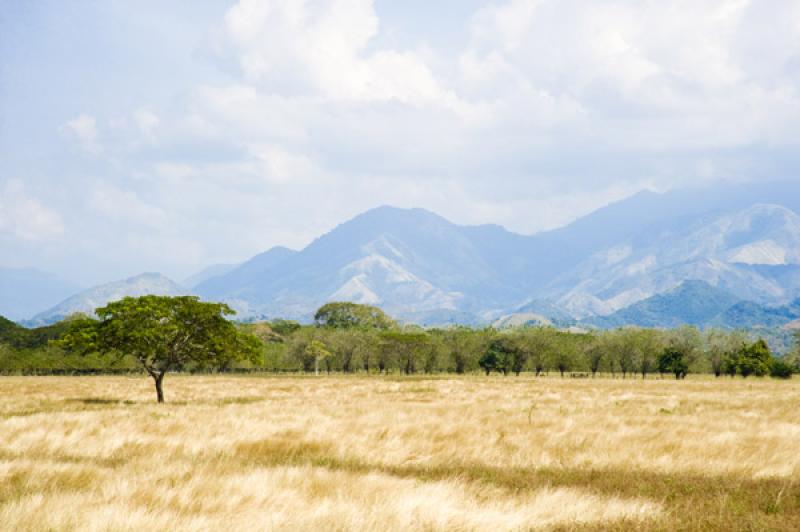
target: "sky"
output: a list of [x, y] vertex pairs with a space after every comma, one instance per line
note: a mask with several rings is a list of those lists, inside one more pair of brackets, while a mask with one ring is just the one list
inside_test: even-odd
[[609, 203], [646, 189], [658, 191], [720, 183], [800, 179], [800, 3], [795, 0], [494, 0], [404, 0], [170, 0], [6, 0], [0, 3], [0, 267], [35, 267], [89, 285], [156, 270], [179, 280], [211, 264], [238, 262], [278, 244], [298, 249], [343, 221], [379, 204], [427, 208], [459, 224], [497, 223], [524, 234], [556, 228]]

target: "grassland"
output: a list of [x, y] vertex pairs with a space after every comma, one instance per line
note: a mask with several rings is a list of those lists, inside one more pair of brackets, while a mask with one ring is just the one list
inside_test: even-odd
[[799, 530], [800, 518], [800, 381], [690, 379], [686, 381], [485, 377], [441, 378], [168, 376], [166, 383], [167, 405], [155, 405], [151, 379], [122, 377], [0, 377], [0, 527], [9, 530], [422, 530], [637, 529]]

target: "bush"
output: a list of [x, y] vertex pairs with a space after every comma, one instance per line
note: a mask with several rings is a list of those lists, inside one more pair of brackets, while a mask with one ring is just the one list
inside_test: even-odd
[[791, 378], [793, 371], [792, 366], [781, 359], [775, 359], [772, 363], [770, 369], [770, 376], [774, 378], [787, 379]]

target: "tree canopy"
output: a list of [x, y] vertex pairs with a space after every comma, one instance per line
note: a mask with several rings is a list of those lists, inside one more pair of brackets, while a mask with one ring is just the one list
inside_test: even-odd
[[319, 308], [314, 315], [314, 321], [317, 326], [332, 328], [370, 328], [386, 330], [393, 327], [397, 324], [380, 309], [373, 306], [348, 302], [330, 302]]
[[99, 320], [88, 318], [74, 320], [69, 330], [59, 343], [66, 349], [86, 354], [94, 352], [115, 353], [134, 357], [155, 382], [158, 402], [164, 402], [162, 383], [165, 373], [190, 368], [220, 368], [242, 358], [255, 359], [258, 355], [259, 342], [255, 337], [241, 333], [226, 317], [235, 314], [226, 304], [202, 302], [195, 296], [170, 297], [150, 295], [136, 298], [128, 297], [95, 310]]

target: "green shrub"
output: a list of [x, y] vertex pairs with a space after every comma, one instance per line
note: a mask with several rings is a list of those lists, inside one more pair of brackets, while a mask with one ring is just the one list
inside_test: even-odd
[[774, 378], [788, 379], [792, 377], [793, 370], [792, 366], [781, 359], [775, 359], [772, 363], [770, 369], [770, 376]]

